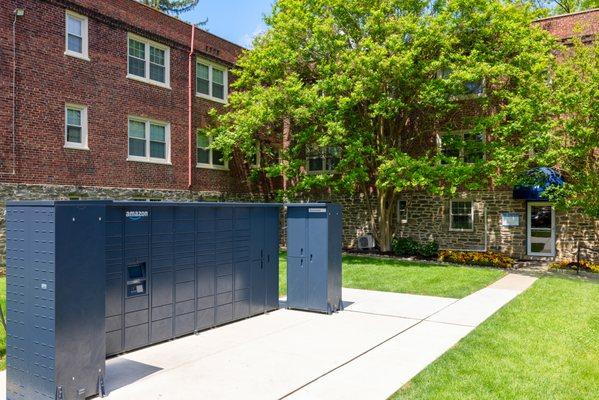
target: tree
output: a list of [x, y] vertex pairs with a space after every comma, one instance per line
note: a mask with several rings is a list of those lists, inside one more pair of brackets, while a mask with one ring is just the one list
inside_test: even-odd
[[555, 15], [571, 13], [595, 8], [599, 8], [599, 0], [532, 0], [534, 5], [540, 8], [544, 8], [549, 10], [551, 14]]
[[585, 44], [578, 38], [570, 49], [564, 49], [564, 57], [557, 66], [552, 81], [554, 115], [556, 116], [551, 134], [547, 156], [566, 178], [566, 185], [562, 188], [556, 188], [549, 196], [559, 207], [569, 209], [578, 209], [595, 218], [599, 218], [599, 47], [599, 43]]
[[[537, 16], [529, 6], [497, 0], [424, 1], [420, 0], [279, 0], [266, 22], [270, 28], [239, 60], [233, 89], [225, 114], [212, 113], [214, 123], [206, 132], [214, 138], [213, 145], [229, 156], [238, 149], [249, 156], [254, 152], [256, 140], [288, 142], [281, 155], [284, 162], [263, 168], [269, 176], [285, 176], [291, 184], [279, 196], [317, 198], [322, 191], [340, 191], [363, 195], [370, 200], [370, 227], [382, 252], [390, 250], [391, 228], [400, 194], [407, 190], [426, 190], [432, 194], [449, 195], [460, 189], [483, 189], [490, 185], [511, 183], [523, 171], [536, 164], [531, 146], [539, 145], [547, 130], [547, 72], [551, 66], [553, 41], [548, 34], [530, 23]], [[338, 162], [329, 174], [306, 174], [306, 159], [313, 149], [328, 149], [330, 157]], [[444, 140], [445, 151], [438, 151], [438, 136], [464, 128], [492, 140]], [[485, 82], [485, 94], [468, 94], [476, 82]], [[266, 148], [266, 157], [275, 152]], [[466, 153], [479, 157], [462, 157]]]
[[161, 11], [167, 13], [179, 14], [190, 10], [198, 4], [199, 0], [136, 0], [141, 3]]

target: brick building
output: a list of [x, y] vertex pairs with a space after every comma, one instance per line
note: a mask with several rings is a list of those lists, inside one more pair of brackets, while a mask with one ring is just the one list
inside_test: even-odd
[[[0, 148], [0, 264], [4, 263], [4, 202], [11, 199], [40, 199], [95, 198], [177, 200], [202, 198], [245, 199], [268, 192], [267, 182], [250, 183], [248, 176], [252, 163], [235, 157], [228, 165], [221, 161], [218, 152], [207, 149], [208, 138], [196, 136], [196, 130], [207, 123], [208, 111], [226, 104], [232, 68], [243, 48], [199, 29], [195, 29], [190, 71], [191, 25], [130, 0], [3, 0], [0, 5]], [[474, 250], [495, 249], [525, 258], [530, 234], [527, 221], [534, 203], [513, 199], [511, 191], [462, 193], [455, 199], [440, 199], [416, 193], [406, 195], [398, 204], [397, 234], [439, 241], [442, 247]], [[580, 239], [599, 248], [599, 222], [575, 213], [561, 215], [550, 209], [553, 218], [550, 256], [567, 257]], [[576, 34], [590, 41], [599, 29], [599, 10], [540, 20], [536, 22], [566, 41]], [[356, 237], [366, 232], [368, 218], [364, 198], [335, 198], [345, 205], [344, 243], [353, 246]], [[314, 168], [325, 170], [329, 160], [309, 160]], [[459, 220], [468, 224], [467, 229], [454, 229], [453, 223]], [[514, 226], [504, 226], [502, 219], [510, 217]], [[189, 101], [189, 74], [192, 78], [191, 105]], [[548, 212], [542, 203], [536, 212]]]

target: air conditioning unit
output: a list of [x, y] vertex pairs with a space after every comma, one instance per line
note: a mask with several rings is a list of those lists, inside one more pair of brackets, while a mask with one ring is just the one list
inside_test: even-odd
[[371, 234], [368, 234], [358, 237], [357, 242], [358, 249], [363, 250], [371, 249], [375, 247], [375, 242], [374, 238]]

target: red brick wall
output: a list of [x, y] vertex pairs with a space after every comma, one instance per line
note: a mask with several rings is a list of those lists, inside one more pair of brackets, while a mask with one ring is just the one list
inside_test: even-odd
[[539, 20], [534, 22], [555, 36], [563, 40], [564, 40], [577, 36], [587, 37], [599, 34], [599, 9], [592, 10], [571, 14], [552, 17]]
[[[190, 26], [182, 22], [129, 0], [97, 1], [93, 0], [61, 1], [23, 0], [3, 0], [0, 4], [0, 83], [2, 90], [0, 109], [0, 124], [2, 131], [0, 142], [0, 172], [10, 171], [11, 63], [11, 33], [13, 12], [17, 4], [27, 10], [17, 25], [17, 176], [0, 175], [0, 182], [176, 189], [186, 189], [188, 168], [187, 78]], [[126, 78], [127, 70], [127, 34], [128, 30], [170, 46], [170, 90]], [[127, 123], [129, 114], [171, 123], [171, 166], [127, 161]], [[64, 55], [65, 9], [63, 3], [73, 10], [89, 16], [89, 62]], [[88, 107], [89, 151], [64, 149], [64, 103], [82, 104]], [[231, 165], [231, 172], [195, 168], [195, 147], [193, 148], [193, 190], [233, 192], [243, 191], [246, 185], [236, 177], [235, 165]], [[220, 57], [223, 64], [232, 64], [242, 48], [204, 32], [198, 31], [199, 37], [195, 44], [196, 52], [203, 55], [207, 48]], [[218, 104], [193, 97], [194, 130], [205, 122], [207, 111]], [[146, 27], [151, 33], [135, 30], [126, 24]], [[124, 21], [109, 20], [105, 16], [115, 17]], [[90, 6], [91, 12], [76, 5]]]

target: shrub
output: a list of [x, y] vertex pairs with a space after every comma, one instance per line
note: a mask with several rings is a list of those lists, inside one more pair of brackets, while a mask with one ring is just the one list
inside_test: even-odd
[[445, 250], [440, 252], [439, 257], [439, 261], [450, 262], [459, 264], [463, 264], [494, 267], [501, 268], [512, 268], [515, 263], [514, 259], [504, 254], [492, 252], [463, 252], [457, 251]]
[[398, 238], [394, 238], [392, 242], [392, 251], [396, 254], [402, 256], [414, 256], [418, 254], [419, 243], [415, 239], [408, 237], [400, 237]]
[[551, 268], [556, 269], [576, 269], [578, 263], [580, 266], [580, 270], [586, 271], [588, 272], [599, 273], [599, 264], [591, 262], [587, 260], [581, 260], [580, 263], [573, 261], [566, 261], [556, 262], [550, 265]]
[[409, 237], [401, 237], [397, 238], [394, 238], [392, 242], [392, 249], [394, 253], [400, 256], [417, 256], [425, 258], [433, 258], [437, 256], [439, 247], [438, 243], [434, 241], [420, 243], [414, 239]]
[[430, 241], [419, 245], [419, 255], [425, 258], [432, 258], [437, 257], [439, 250], [439, 245], [438, 243], [434, 241]]

